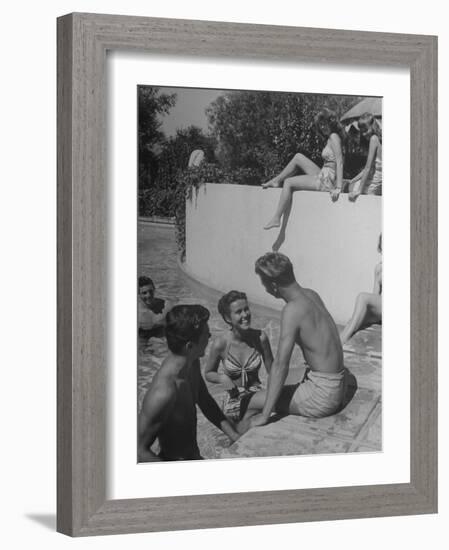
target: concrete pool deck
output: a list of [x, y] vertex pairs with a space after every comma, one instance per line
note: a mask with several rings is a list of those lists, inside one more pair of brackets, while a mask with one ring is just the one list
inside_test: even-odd
[[[341, 453], [356, 452], [378, 452], [382, 450], [382, 372], [381, 331], [378, 325], [357, 333], [345, 348], [345, 366], [348, 372], [348, 389], [344, 407], [339, 413], [328, 418], [316, 419], [288, 416], [262, 427], [250, 430], [231, 446], [226, 436], [206, 420], [198, 410], [198, 441], [202, 455], [206, 458], [220, 458]], [[139, 275], [148, 275], [154, 280], [158, 295], [183, 303], [199, 303], [207, 307], [211, 313], [209, 325], [213, 337], [227, 327], [215, 308], [219, 294], [193, 282], [178, 268], [176, 247], [173, 227], [139, 223]], [[152, 338], [149, 342], [140, 342], [138, 360], [138, 403], [140, 407], [143, 396], [167, 351], [164, 338]], [[279, 313], [252, 305], [253, 326], [266, 330], [275, 353], [279, 334]], [[287, 383], [294, 383], [300, 380], [304, 371], [304, 365], [300, 351], [296, 348], [292, 359]], [[223, 387], [208, 383], [209, 390], [219, 404], [223, 394]], [[262, 382], [267, 378], [264, 371], [261, 375]]]

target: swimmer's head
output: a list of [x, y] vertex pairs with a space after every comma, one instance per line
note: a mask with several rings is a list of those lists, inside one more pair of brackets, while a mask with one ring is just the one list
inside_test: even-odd
[[177, 355], [186, 355], [191, 352], [198, 357], [203, 356], [210, 336], [208, 324], [210, 314], [207, 308], [200, 305], [176, 305], [166, 314], [166, 324], [165, 333], [168, 347], [171, 352]]
[[279, 297], [279, 288], [286, 287], [296, 282], [292, 264], [288, 257], [281, 253], [277, 252], [268, 252], [257, 260], [255, 264], [255, 272], [260, 278], [263, 285], [268, 293], [276, 297]]
[[146, 276], [140, 276], [138, 280], [139, 296], [144, 303], [149, 307], [152, 305], [154, 299], [155, 291], [155, 286], [151, 278]]

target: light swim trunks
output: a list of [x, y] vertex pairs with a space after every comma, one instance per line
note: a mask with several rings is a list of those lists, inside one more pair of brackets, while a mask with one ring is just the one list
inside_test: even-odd
[[295, 403], [301, 416], [318, 418], [328, 416], [336, 413], [343, 403], [346, 387], [346, 371], [343, 369], [337, 373], [327, 373], [312, 371], [309, 367], [306, 371], [303, 379], [299, 384], [292, 397], [291, 401]]

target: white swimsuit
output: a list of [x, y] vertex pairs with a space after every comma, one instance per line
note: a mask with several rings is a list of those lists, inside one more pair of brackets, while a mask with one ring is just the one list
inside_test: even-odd
[[328, 142], [322, 152], [322, 157], [324, 162], [323, 166], [320, 171], [316, 176], [318, 184], [319, 191], [331, 191], [335, 189], [336, 175], [336, 160], [335, 155]]

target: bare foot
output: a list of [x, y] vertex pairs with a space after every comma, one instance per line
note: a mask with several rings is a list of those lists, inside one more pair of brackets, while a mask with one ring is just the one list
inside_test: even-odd
[[280, 226], [280, 219], [278, 218], [274, 218], [268, 222], [264, 227], [265, 230], [268, 230]]
[[272, 251], [274, 252], [278, 252], [285, 240], [285, 232], [281, 230], [277, 238], [273, 244], [272, 247]]
[[262, 188], [265, 189], [270, 188], [268, 187], [276, 188], [281, 187], [282, 184], [281, 183], [277, 178], [273, 178], [267, 182], [261, 184]]

